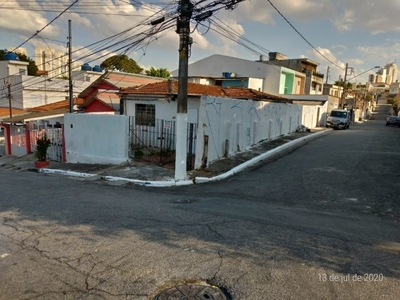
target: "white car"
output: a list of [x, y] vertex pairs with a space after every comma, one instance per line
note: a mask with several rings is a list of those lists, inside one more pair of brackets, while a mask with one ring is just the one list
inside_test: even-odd
[[336, 129], [348, 129], [350, 125], [350, 111], [338, 109], [335, 109], [331, 111], [331, 112], [328, 116], [326, 124], [326, 127], [330, 127]]

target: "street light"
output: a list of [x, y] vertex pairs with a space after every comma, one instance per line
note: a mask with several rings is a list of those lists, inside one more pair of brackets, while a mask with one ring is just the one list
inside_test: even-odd
[[[347, 86], [346, 85], [347, 79], [346, 81], [347, 76], [348, 64], [346, 64], [345, 74], [345, 78], [343, 84], [343, 90], [340, 101], [339, 106], [339, 108], [343, 109], [344, 105], [344, 102], [346, 91]], [[370, 71], [377, 68], [380, 68], [380, 66], [375, 66], [361, 73], [354, 76], [353, 75], [353, 79]]]
[[370, 71], [377, 68], [380, 69], [381, 67], [380, 66], [376, 66], [374, 67], [369, 69], [359, 74], [354, 76], [353, 79], [368, 72], [369, 71]]

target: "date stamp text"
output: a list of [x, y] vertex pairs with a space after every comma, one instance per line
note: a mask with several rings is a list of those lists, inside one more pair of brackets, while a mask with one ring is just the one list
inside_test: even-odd
[[351, 282], [380, 282], [384, 281], [384, 275], [380, 273], [376, 273], [356, 274], [333, 274], [319, 273], [318, 276], [318, 280], [322, 282], [336, 282], [340, 283]]

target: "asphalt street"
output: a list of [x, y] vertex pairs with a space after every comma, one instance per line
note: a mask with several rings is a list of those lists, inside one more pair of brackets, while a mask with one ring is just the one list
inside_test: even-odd
[[198, 185], [164, 188], [147, 188], [134, 185], [112, 186], [96, 181], [27, 172], [16, 172], [0, 168], [0, 299], [149, 299], [162, 289], [178, 283], [202, 281], [224, 288], [231, 299], [257, 300], [272, 299], [398, 299], [400, 294], [400, 151], [400, 128], [384, 126], [388, 107], [382, 105], [371, 121], [352, 126], [347, 130], [336, 130], [274, 161], [262, 162], [226, 180]]

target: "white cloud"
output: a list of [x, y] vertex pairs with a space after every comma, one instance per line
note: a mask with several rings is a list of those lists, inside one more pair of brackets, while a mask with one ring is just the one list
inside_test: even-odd
[[[311, 20], [329, 18], [334, 12], [334, 7], [332, 1], [322, 0], [318, 1], [314, 0], [285, 0], [277, 1], [271, 1], [278, 10], [286, 17], [298, 20]], [[237, 20], [250, 20], [265, 23], [275, 23], [274, 19], [277, 12], [268, 1], [262, 0], [250, 0], [239, 3], [238, 7], [232, 12], [228, 12], [235, 16]]]
[[[42, 29], [48, 22], [45, 16], [44, 12], [34, 10], [41, 10], [40, 4], [33, 2], [29, 5], [30, 9], [25, 9], [26, 4], [22, 1], [17, 0], [9, 3], [5, 2], [0, 10], [0, 29], [8, 32], [17, 34], [21, 35], [25, 38], [31, 37], [36, 31]], [[48, 37], [56, 37], [59, 32], [58, 26], [54, 25], [49, 25], [44, 31]]]
[[337, 16], [334, 20], [334, 24], [339, 31], [349, 31], [357, 29], [362, 29], [368, 31], [372, 34], [377, 34], [389, 32], [400, 32], [400, 24], [396, 21], [400, 13], [400, 2], [392, 0], [382, 0], [374, 2], [362, 0], [355, 0], [351, 1], [345, 0], [339, 0], [337, 3], [337, 9], [338, 11]]
[[400, 57], [400, 44], [399, 42], [388, 45], [370, 46], [371, 47], [365, 46], [361, 46], [356, 49], [359, 51], [368, 58], [376, 61], [378, 58], [381, 62], [383, 60], [388, 63], [393, 61], [396, 60], [396, 57]]

